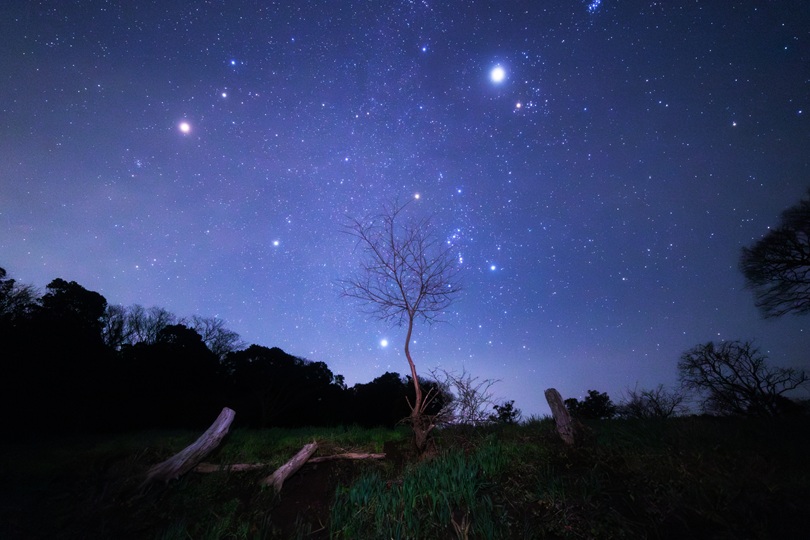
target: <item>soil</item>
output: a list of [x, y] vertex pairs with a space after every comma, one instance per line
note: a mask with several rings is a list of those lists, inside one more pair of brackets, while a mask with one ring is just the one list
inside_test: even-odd
[[329, 537], [328, 525], [330, 508], [337, 488], [341, 483], [346, 484], [369, 467], [367, 463], [358, 463], [329, 461], [315, 464], [306, 464], [285, 482], [276, 504], [270, 511], [270, 519], [273, 529], [279, 531], [284, 538], [292, 537], [300, 526], [311, 531], [307, 538], [320, 539]]
[[318, 540], [329, 538], [329, 515], [336, 491], [340, 485], [347, 486], [360, 475], [377, 467], [390, 467], [395, 471], [400, 471], [411, 457], [409, 441], [390, 441], [385, 443], [383, 450], [386, 455], [385, 460], [337, 460], [305, 465], [285, 482], [276, 504], [270, 510], [270, 521], [274, 530], [284, 538], [294, 537], [299, 528], [309, 529], [310, 533], [307, 538]]

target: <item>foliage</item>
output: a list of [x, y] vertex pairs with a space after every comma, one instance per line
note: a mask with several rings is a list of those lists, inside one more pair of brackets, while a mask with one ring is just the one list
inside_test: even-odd
[[739, 265], [745, 277], [747, 285], [754, 291], [757, 305], [765, 317], [777, 317], [791, 312], [799, 314], [810, 312], [810, 192], [796, 205], [784, 211], [781, 216], [779, 224], [753, 245], [742, 249]]
[[646, 419], [657, 418], [663, 419], [683, 414], [687, 411], [685, 394], [680, 390], [667, 391], [662, 384], [653, 389], [640, 389], [636, 388], [627, 391], [627, 395], [617, 408], [617, 414], [624, 418]]
[[600, 419], [609, 419], [616, 415], [617, 410], [607, 393], [600, 393], [595, 390], [588, 390], [587, 396], [581, 402], [575, 398], [566, 399], [564, 403], [570, 414], [575, 417], [581, 420]]
[[331, 534], [332, 538], [441, 538], [454, 529], [464, 539], [471, 532], [473, 537], [489, 537], [498, 526], [499, 519], [486, 492], [487, 486], [504, 467], [505, 463], [500, 445], [489, 443], [477, 449], [475, 453], [467, 455], [457, 449], [408, 469], [400, 482], [387, 482], [377, 473], [364, 475], [351, 486], [338, 491], [332, 511]]
[[783, 394], [806, 384], [810, 378], [804, 371], [790, 368], [777, 368], [767, 365], [767, 358], [750, 342], [730, 341], [717, 344], [710, 342], [696, 346], [683, 354], [678, 364], [679, 376], [684, 389], [698, 392], [701, 396], [700, 406], [706, 412], [724, 415], [765, 416], [775, 416], [792, 410], [791, 403]]
[[489, 420], [494, 423], [515, 425], [519, 423], [521, 418], [521, 410], [514, 407], [514, 400], [510, 400], [502, 403], [503, 404], [492, 406], [496, 413], [489, 416]]

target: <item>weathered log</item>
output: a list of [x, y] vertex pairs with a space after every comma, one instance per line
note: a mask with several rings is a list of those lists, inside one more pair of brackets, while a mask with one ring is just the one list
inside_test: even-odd
[[217, 447], [228, 432], [230, 426], [236, 414], [232, 409], [225, 407], [212, 425], [193, 443], [167, 460], [152, 467], [148, 472], [143, 485], [158, 481], [168, 482], [181, 476], [192, 469], [206, 456]]
[[565, 406], [562, 398], [559, 392], [555, 388], [550, 388], [544, 391], [546, 399], [551, 409], [558, 433], [562, 439], [566, 444], [573, 445], [576, 439], [576, 430], [575, 425], [568, 411]]
[[[200, 473], [211, 473], [223, 471], [226, 472], [240, 472], [256, 470], [269, 467], [269, 463], [262, 463], [246, 464], [242, 463], [226, 465], [211, 463], [199, 463], [193, 470], [193, 472]], [[345, 459], [353, 460], [372, 459], [385, 459], [386, 453], [344, 453], [332, 455], [310, 458], [306, 463], [319, 463], [336, 460]]]
[[193, 470], [193, 472], [200, 473], [212, 473], [221, 471], [230, 472], [241, 472], [261, 469], [269, 467], [269, 464], [264, 463], [248, 464], [239, 464], [223, 465], [211, 463], [199, 463]]
[[286, 463], [277, 469], [273, 474], [262, 480], [261, 484], [272, 486], [276, 492], [280, 492], [284, 481], [298, 470], [307, 462], [318, 447], [317, 442], [313, 442], [306, 445], [291, 459]]
[[345, 453], [318, 457], [309, 459], [308, 463], [317, 463], [341, 459], [349, 459], [353, 460], [368, 459], [384, 459], [387, 455], [384, 453]]

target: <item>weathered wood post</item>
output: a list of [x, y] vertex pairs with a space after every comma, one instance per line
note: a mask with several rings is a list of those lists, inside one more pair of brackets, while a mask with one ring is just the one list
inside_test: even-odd
[[576, 430], [574, 422], [565, 406], [562, 398], [559, 392], [555, 388], [550, 388], [544, 391], [546, 399], [551, 409], [558, 433], [566, 444], [573, 445], [576, 438]]

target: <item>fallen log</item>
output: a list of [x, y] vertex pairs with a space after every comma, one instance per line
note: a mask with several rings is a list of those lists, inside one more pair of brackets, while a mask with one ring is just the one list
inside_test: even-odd
[[225, 407], [211, 426], [193, 443], [167, 460], [152, 467], [148, 472], [142, 487], [152, 482], [161, 481], [168, 482], [181, 476], [192, 469], [206, 456], [217, 447], [228, 432], [230, 426], [236, 414], [232, 409]]
[[[240, 472], [256, 470], [269, 467], [269, 463], [241, 464], [236, 464], [224, 465], [212, 463], [199, 463], [193, 470], [193, 472], [200, 473], [211, 473], [223, 471], [228, 472]], [[306, 463], [319, 463], [336, 460], [345, 459], [353, 460], [370, 459], [385, 459], [386, 453], [344, 453], [334, 455], [315, 457], [309, 459]]]
[[566, 444], [573, 445], [577, 436], [575, 424], [564, 404], [562, 397], [555, 388], [550, 388], [544, 391], [546, 399], [551, 409], [553, 418], [555, 422], [558, 433], [562, 439]]
[[387, 455], [384, 453], [345, 453], [318, 457], [309, 459], [308, 463], [317, 463], [341, 459], [350, 459], [354, 460], [365, 459], [384, 459]]
[[221, 471], [230, 472], [241, 472], [261, 469], [269, 467], [269, 464], [264, 463], [250, 464], [239, 464], [223, 465], [211, 463], [199, 463], [193, 470], [193, 472], [200, 473], [212, 473]]
[[291, 459], [286, 463], [280, 467], [271, 475], [261, 481], [261, 485], [272, 486], [276, 492], [280, 492], [284, 481], [290, 476], [300, 469], [310, 458], [314, 453], [318, 447], [317, 442], [313, 442], [306, 445]]

